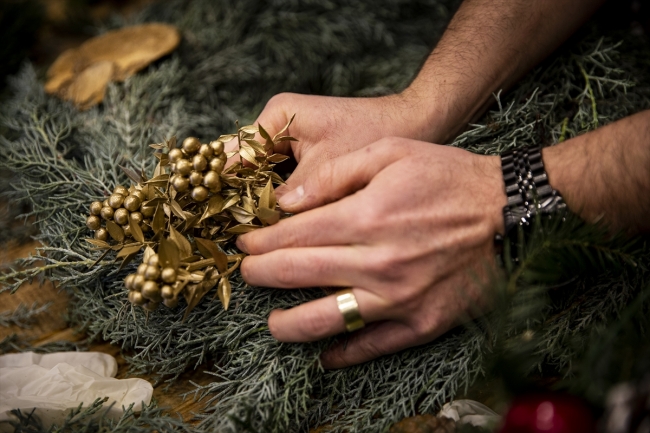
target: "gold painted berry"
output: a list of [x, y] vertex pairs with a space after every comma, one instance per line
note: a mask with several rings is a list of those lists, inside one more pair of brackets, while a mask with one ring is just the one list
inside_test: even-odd
[[89, 229], [94, 231], [99, 229], [101, 226], [101, 220], [98, 216], [94, 215], [92, 215], [87, 218], [86, 223], [86, 224]]
[[161, 277], [164, 282], [169, 283], [174, 283], [176, 280], [176, 270], [173, 268], [169, 267], [162, 269]]
[[96, 216], [100, 215], [100, 214], [102, 207], [102, 203], [98, 201], [95, 201], [91, 203], [90, 207], [90, 211], [91, 215], [96, 215]]
[[188, 154], [191, 154], [196, 153], [199, 149], [201, 145], [200, 141], [197, 138], [193, 137], [188, 137], [183, 141], [182, 146], [183, 150]]

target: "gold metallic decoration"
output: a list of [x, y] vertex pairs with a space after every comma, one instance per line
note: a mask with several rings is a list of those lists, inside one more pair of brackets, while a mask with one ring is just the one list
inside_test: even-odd
[[352, 289], [344, 289], [336, 293], [336, 298], [338, 307], [343, 317], [347, 332], [352, 332], [362, 328], [366, 325], [365, 324], [360, 314], [358, 303]]
[[[212, 288], [226, 310], [230, 304], [232, 287], [228, 278], [239, 266], [245, 254], [225, 254], [235, 247], [234, 241], [238, 235], [278, 222], [281, 215], [275, 195], [275, 186], [284, 182], [273, 170], [274, 165], [287, 159], [285, 155], [274, 154], [274, 148], [280, 141], [295, 140], [284, 134], [291, 121], [278, 133], [272, 137], [260, 126], [249, 125], [240, 128], [236, 134], [223, 135], [207, 144], [194, 137], [186, 138], [179, 147], [175, 137], [162, 143], [150, 145], [158, 162], [150, 178], [144, 172], [121, 167], [133, 183], [130, 187], [117, 185], [104, 201], [91, 203], [87, 224], [95, 233], [94, 239], [86, 239], [96, 249], [105, 251], [100, 261], [108, 254], [114, 254], [123, 268], [141, 253], [143, 258], [135, 273], [128, 275], [124, 281], [130, 303], [152, 313], [162, 304], [169, 308], [176, 308], [184, 298], [186, 305], [185, 318]], [[225, 167], [229, 157], [235, 155], [242, 159]], [[256, 140], [257, 133], [262, 137], [263, 143]], [[225, 147], [234, 149], [226, 154]]]
[[100, 215], [100, 214], [102, 207], [102, 203], [98, 201], [95, 201], [91, 203], [90, 207], [90, 211], [91, 215], [96, 215], [96, 216]]

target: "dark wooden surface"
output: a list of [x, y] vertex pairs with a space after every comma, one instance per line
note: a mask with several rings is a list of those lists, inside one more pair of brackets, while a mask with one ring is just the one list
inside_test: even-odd
[[[65, 321], [65, 316], [68, 300], [65, 293], [58, 290], [50, 281], [43, 284], [36, 282], [32, 284], [26, 284], [13, 294], [5, 293], [0, 294], [0, 312], [13, 311], [21, 304], [29, 306], [36, 302], [40, 305], [52, 302], [49, 308], [35, 317], [29, 328], [24, 329], [17, 326], [5, 327], [0, 327], [0, 340], [14, 333], [21, 337], [32, 339], [34, 346], [57, 341], [66, 341], [77, 342], [87, 339], [86, 335], [75, 332]], [[172, 385], [160, 384], [154, 387], [154, 397], [161, 407], [169, 408], [171, 412], [179, 413], [187, 421], [192, 421], [193, 413], [199, 411], [203, 405], [191, 396], [183, 399], [180, 395], [197, 389], [191, 382], [202, 384], [206, 384], [214, 381], [214, 376], [207, 375], [200, 366], [197, 370], [188, 372], [183, 375]], [[128, 368], [124, 359], [121, 355], [120, 347], [100, 341], [91, 344], [89, 350], [102, 352], [114, 356], [118, 363], [118, 378], [133, 377], [138, 377], [155, 382], [151, 377], [129, 375]], [[17, 258], [26, 256], [37, 247], [38, 243], [30, 243], [25, 245], [0, 245], [0, 264], [4, 265], [11, 262]]]

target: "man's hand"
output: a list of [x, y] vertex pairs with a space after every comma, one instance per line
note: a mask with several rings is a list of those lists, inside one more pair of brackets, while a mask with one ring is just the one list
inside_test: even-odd
[[[252, 255], [244, 259], [240, 270], [246, 282], [253, 285], [289, 288], [328, 286], [353, 287], [363, 319], [370, 326], [352, 334], [345, 347], [337, 345], [322, 356], [326, 368], [337, 368], [366, 361], [382, 355], [431, 341], [457, 324], [460, 320], [475, 316], [489, 305], [490, 299], [482, 284], [488, 271], [494, 268], [493, 238], [495, 233], [503, 230], [502, 208], [506, 203], [499, 158], [475, 155], [463, 150], [404, 139], [390, 138], [321, 164], [300, 185], [279, 200], [283, 209], [298, 214], [273, 226], [240, 236], [237, 246]], [[312, 341], [341, 333], [346, 329], [333, 295], [283, 311], [273, 311], [269, 319], [269, 329], [278, 340], [289, 342]]]
[[[277, 95], [270, 100], [256, 121], [272, 135], [284, 127], [293, 114], [298, 114], [288, 133], [299, 140], [278, 148], [277, 152], [294, 155], [299, 164], [285, 186], [277, 190], [279, 196], [301, 184], [322, 162], [349, 153], [386, 137], [401, 137], [445, 144], [466, 127], [467, 123], [478, 117], [494, 100], [493, 93], [511, 86], [514, 82], [567, 38], [604, 0], [556, 0], [541, 2], [517, 0], [465, 0], [450, 23], [447, 30], [411, 85], [399, 94], [375, 98], [346, 98], [291, 94], [287, 93]], [[234, 150], [235, 142], [227, 146], [229, 150]]]
[[[299, 163], [298, 167], [288, 180], [287, 187], [281, 187], [278, 191], [279, 197], [285, 191], [301, 184], [305, 179], [320, 163], [351, 152], [375, 142], [384, 137], [395, 136], [426, 140], [436, 139], [436, 122], [425, 118], [421, 106], [425, 101], [412, 100], [406, 93], [374, 98], [352, 98], [330, 97], [284, 93], [275, 96], [267, 104], [255, 123], [259, 123], [272, 135], [282, 129], [293, 115], [297, 114], [287, 134], [298, 137], [299, 141], [284, 142], [275, 148], [276, 152], [294, 156]], [[432, 101], [426, 101], [427, 105], [432, 105]]]

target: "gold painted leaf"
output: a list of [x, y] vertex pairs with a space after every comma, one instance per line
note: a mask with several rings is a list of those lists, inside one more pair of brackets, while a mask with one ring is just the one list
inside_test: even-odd
[[294, 113], [291, 118], [285, 126], [277, 133], [275, 135], [273, 138], [273, 139], [274, 144], [277, 140], [277, 138], [281, 136], [289, 127], [293, 121], [295, 117], [295, 113]]
[[159, 143], [157, 144], [150, 144], [149, 147], [158, 150], [163, 149], [165, 146], [165, 144]]
[[221, 212], [223, 204], [224, 204], [224, 200], [222, 196], [217, 194], [212, 196], [208, 202], [208, 204], [200, 220], [202, 221], [208, 218]]
[[162, 238], [159, 247], [158, 252], [161, 263], [163, 267], [171, 267], [177, 269], [179, 265], [180, 261], [180, 255], [178, 247], [174, 241], [168, 239]]
[[263, 145], [257, 141], [253, 139], [249, 139], [244, 141], [249, 145], [258, 153], [264, 155], [266, 154], [266, 151]]
[[248, 134], [256, 134], [258, 131], [258, 127], [257, 127], [254, 125], [247, 125], [240, 128], [238, 130]]
[[242, 196], [242, 205], [241, 207], [249, 213], [251, 214], [255, 214], [255, 210], [256, 206], [255, 205], [255, 201], [251, 198], [247, 196]]
[[217, 140], [225, 143], [230, 141], [238, 137], [238, 135], [236, 134], [224, 134], [226, 135], [221, 135]]
[[223, 176], [221, 177], [222, 183], [232, 188], [239, 188], [242, 184], [242, 180], [237, 178], [233, 176]]
[[86, 238], [88, 239], [84, 239], [85, 241], [102, 249], [110, 249], [110, 244], [104, 241], [96, 239]]
[[260, 134], [265, 140], [264, 148], [266, 153], [270, 152], [273, 153], [274, 151], [274, 145], [273, 141], [271, 137], [268, 133], [262, 126], [261, 124], [258, 124]]
[[274, 182], [278, 184], [284, 184], [285, 182], [277, 173], [273, 172], [270, 175], [270, 176], [273, 181]]
[[227, 229], [226, 232], [234, 234], [243, 234], [247, 233], [263, 227], [249, 224], [240, 224], [235, 226], [234, 226]]
[[242, 158], [252, 164], [256, 166], [257, 166], [258, 163], [255, 158], [256, 157], [255, 152], [248, 144], [242, 144], [239, 153]]
[[162, 203], [166, 203], [167, 202], [167, 198], [163, 197], [156, 197], [143, 203], [143, 206], [148, 207], [155, 206]]
[[214, 242], [206, 239], [199, 238], [195, 238], [196, 243], [198, 248], [202, 255], [206, 258], [213, 258], [218, 269], [221, 274], [227, 271], [227, 267], [228, 259], [226, 255], [220, 250]]
[[271, 210], [275, 209], [277, 201], [276, 198], [273, 185], [271, 180], [269, 179], [260, 196], [259, 203], [259, 208], [262, 209], [262, 208], [266, 209]]
[[276, 139], [276, 142], [287, 141], [299, 141], [293, 137], [289, 136], [281, 136]]
[[228, 209], [231, 214], [239, 223], [246, 224], [253, 220], [255, 217], [255, 215], [248, 212], [244, 209], [238, 206], [234, 206]]
[[278, 222], [280, 218], [280, 212], [276, 210], [265, 208], [259, 207], [257, 217], [265, 224], [272, 225]]
[[189, 214], [183, 225], [183, 232], [186, 232], [195, 227], [199, 221], [200, 217], [201, 219], [201, 214], [192, 214], [186, 213]]
[[221, 302], [225, 310], [227, 310], [230, 302], [232, 289], [229, 279], [226, 277], [222, 277], [219, 282], [218, 289], [218, 295]]
[[172, 226], [170, 226], [170, 239], [177, 245], [180, 256], [180, 260], [186, 257], [190, 257], [192, 254], [192, 248], [189, 242], [186, 237], [179, 232]]
[[149, 260], [151, 256], [155, 255], [155, 251], [149, 246], [147, 246], [144, 251], [143, 256], [143, 263], [147, 263]]
[[118, 269], [118, 272], [122, 269], [136, 257], [137, 253], [137, 250], [136, 252], [129, 255], [125, 257], [120, 266]]
[[155, 233], [158, 233], [163, 231], [165, 227], [165, 216], [163, 206], [159, 204], [156, 208], [152, 222], [152, 227]]
[[170, 204], [172, 212], [178, 217], [184, 220], [188, 217], [187, 216], [177, 201], [173, 200], [171, 200]]
[[200, 299], [197, 295], [198, 288], [198, 284], [188, 284], [183, 291], [184, 298], [186, 299], [188, 305], [182, 319], [183, 323], [186, 320], [189, 314], [194, 308], [199, 303]]
[[118, 253], [116, 257], [119, 258], [127, 256], [133, 254], [137, 253], [141, 248], [142, 246], [141, 244], [137, 244], [135, 245], [131, 245], [123, 247]]
[[176, 136], [172, 136], [166, 143], [167, 143], [167, 147], [170, 149], [176, 148], [177, 146], [177, 138]]
[[222, 211], [227, 209], [232, 206], [238, 204], [241, 198], [239, 194], [236, 194], [226, 199], [222, 207]]
[[242, 163], [240, 162], [236, 162], [223, 170], [222, 175], [222, 179], [231, 177], [227, 175], [230, 175], [235, 172], [242, 167]]
[[278, 153], [274, 154], [267, 157], [267, 161], [273, 163], [280, 163], [290, 158], [288, 156]]
[[131, 232], [132, 236], [135, 240], [139, 242], [144, 243], [145, 239], [144, 240], [144, 235], [139, 224], [130, 216], [129, 221], [129, 227], [131, 228]]
[[143, 182], [144, 181], [140, 175], [135, 171], [131, 169], [120, 165], [121, 166], [119, 166], [122, 170], [131, 180], [137, 184], [139, 184]]
[[266, 140], [270, 140], [271, 138], [267, 131], [265, 130], [261, 124], [258, 124], [258, 129], [261, 136]]
[[[160, 174], [145, 182], [149, 185], [155, 187], [159, 187], [163, 188], [167, 186], [169, 179], [169, 174]], [[160, 171], [159, 165], [158, 164], [155, 170]]]
[[125, 236], [123, 229], [113, 221], [107, 221], [106, 226], [107, 229], [111, 237], [115, 240], [119, 242], [121, 242], [124, 240]]

